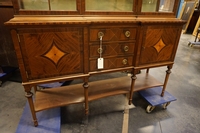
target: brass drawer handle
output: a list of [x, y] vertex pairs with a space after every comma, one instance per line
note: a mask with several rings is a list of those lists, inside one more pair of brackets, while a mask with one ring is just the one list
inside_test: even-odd
[[130, 37], [130, 31], [126, 31], [125, 34], [126, 37]]
[[99, 38], [104, 36], [104, 33], [102, 32], [98, 32], [98, 36]]
[[102, 48], [98, 48], [97, 51], [99, 54], [102, 54], [103, 50]]
[[129, 62], [128, 61], [127, 59], [123, 59], [122, 63], [125, 65]]
[[124, 46], [124, 50], [125, 52], [129, 51], [129, 47], [128, 46]]

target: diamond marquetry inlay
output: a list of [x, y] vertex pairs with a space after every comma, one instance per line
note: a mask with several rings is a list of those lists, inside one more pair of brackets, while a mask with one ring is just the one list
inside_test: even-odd
[[57, 47], [55, 44], [53, 44], [49, 51], [47, 51], [45, 55], [42, 55], [52, 61], [57, 65], [57, 64], [61, 58], [65, 55], [67, 54], [65, 53], [58, 48]]
[[161, 38], [158, 43], [154, 45], [154, 47], [157, 51], [158, 53], [166, 46], [162, 40]]

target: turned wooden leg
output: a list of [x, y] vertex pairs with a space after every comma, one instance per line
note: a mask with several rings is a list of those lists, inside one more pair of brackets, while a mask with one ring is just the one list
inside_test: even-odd
[[83, 84], [84, 90], [85, 104], [85, 114], [88, 115], [89, 113], [88, 100], [88, 88], [89, 86], [87, 82], [86, 82]]
[[164, 96], [164, 94], [166, 87], [169, 77], [169, 74], [170, 76], [172, 66], [168, 66], [168, 71], [167, 69], [165, 79], [163, 87], [161, 94], [161, 96]]
[[149, 73], [149, 68], [147, 68], [146, 71], [146, 73]]
[[131, 105], [132, 101], [133, 93], [134, 89], [135, 81], [137, 78], [135, 74], [132, 76], [131, 77], [132, 81], [131, 84], [131, 88], [129, 96], [129, 105]]
[[36, 93], [37, 90], [37, 86], [35, 84], [34, 86], [34, 92]]
[[29, 105], [31, 112], [34, 124], [34, 126], [38, 126], [37, 118], [36, 117], [36, 113], [34, 108], [33, 99], [32, 100], [33, 93], [29, 91], [30, 92], [26, 92], [25, 97], [27, 97]]

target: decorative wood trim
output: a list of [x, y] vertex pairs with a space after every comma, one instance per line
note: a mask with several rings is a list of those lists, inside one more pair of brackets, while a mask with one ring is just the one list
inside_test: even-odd
[[11, 32], [12, 38], [16, 53], [17, 57], [20, 70], [20, 72], [22, 77], [22, 81], [26, 81], [24, 82], [28, 81], [28, 80], [26, 76], [26, 71], [24, 66], [24, 62], [21, 52], [20, 44], [18, 38], [18, 34], [16, 30], [11, 30]]

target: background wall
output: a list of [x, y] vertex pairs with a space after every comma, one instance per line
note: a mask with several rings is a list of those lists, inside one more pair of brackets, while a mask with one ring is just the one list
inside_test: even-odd
[[14, 48], [11, 37], [10, 32], [8, 28], [4, 26], [4, 22], [8, 21], [9, 19], [13, 18], [13, 9], [12, 5], [11, 0], [0, 0], [0, 66], [14, 66], [14, 67], [18, 66], [17, 61], [16, 54], [14, 50]]

